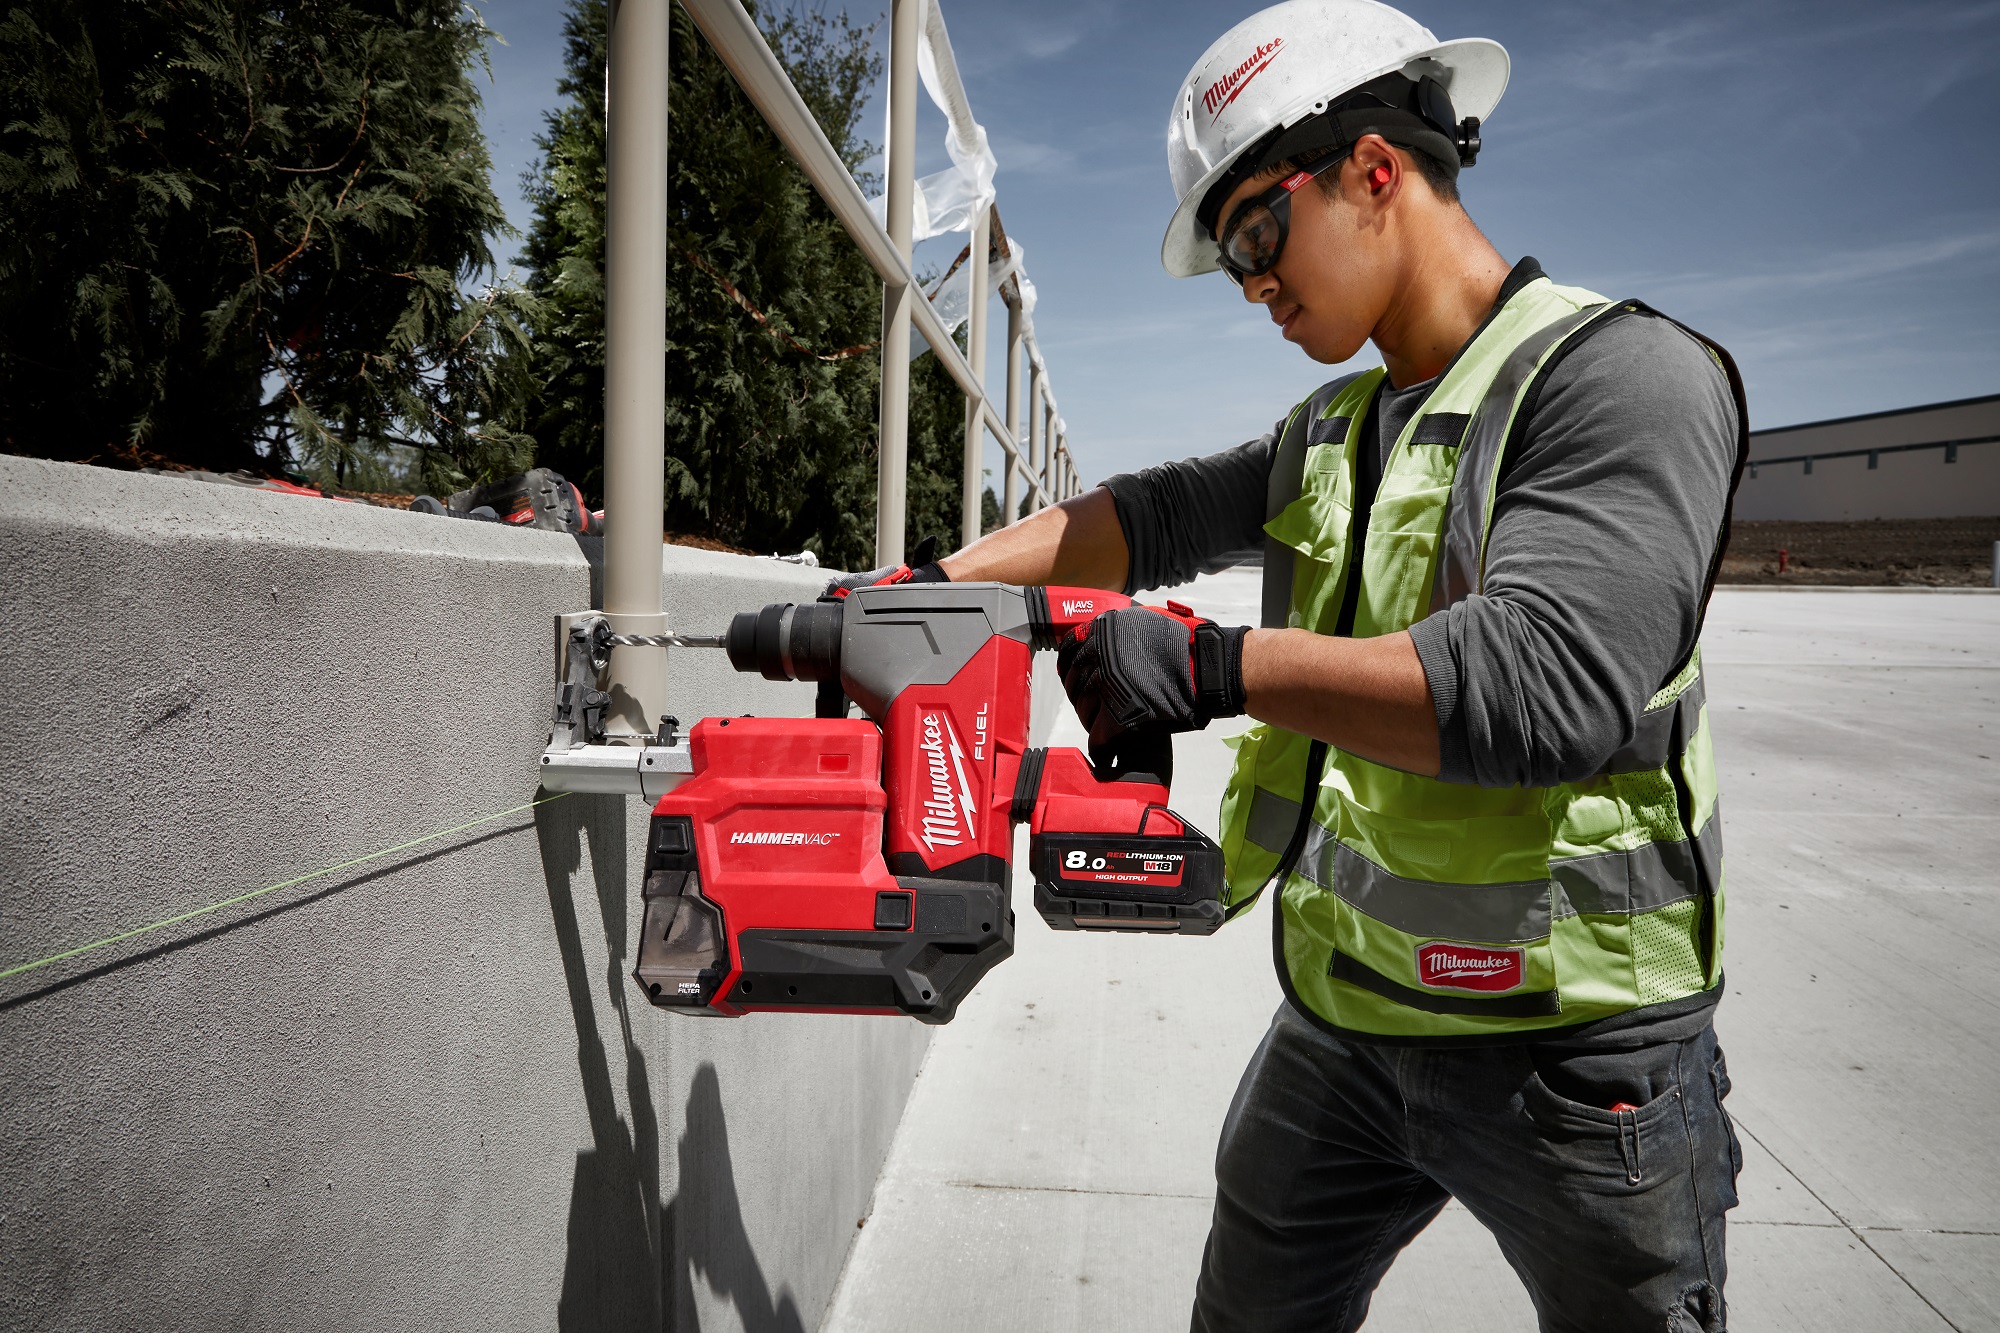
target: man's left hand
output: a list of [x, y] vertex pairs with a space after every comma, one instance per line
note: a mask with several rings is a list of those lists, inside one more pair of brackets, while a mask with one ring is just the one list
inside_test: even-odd
[[1135, 731], [1167, 734], [1201, 729], [1214, 719], [1243, 713], [1242, 652], [1246, 627], [1223, 627], [1204, 619], [1137, 605], [1103, 612], [1065, 638], [1058, 650], [1058, 669], [1066, 691], [1088, 731], [1092, 753], [1103, 752], [1118, 735]]

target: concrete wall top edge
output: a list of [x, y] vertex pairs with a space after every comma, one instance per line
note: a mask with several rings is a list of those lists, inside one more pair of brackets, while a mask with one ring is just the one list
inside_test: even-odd
[[[56, 529], [79, 534], [95, 529], [136, 537], [184, 537], [211, 532], [250, 544], [385, 552], [585, 569], [595, 554], [567, 534], [444, 518], [367, 505], [342, 503], [165, 475], [136, 473], [73, 463], [0, 455], [0, 526], [22, 529]], [[748, 576], [799, 588], [799, 596], [815, 597], [834, 571], [802, 567], [775, 559], [663, 544], [663, 568], [669, 578], [730, 579]]]
[[131, 536], [181, 537], [214, 531], [249, 542], [308, 547], [393, 550], [399, 553], [585, 567], [589, 561], [569, 535], [449, 519], [360, 504], [349, 504], [163, 475], [133, 473], [85, 465], [9, 456], [0, 458], [0, 523], [19, 526], [112, 529]]

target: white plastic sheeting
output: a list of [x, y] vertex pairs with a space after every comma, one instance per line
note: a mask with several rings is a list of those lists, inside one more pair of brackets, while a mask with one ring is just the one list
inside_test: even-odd
[[[984, 128], [973, 118], [939, 5], [932, 0], [919, 0], [924, 9], [919, 26], [922, 36], [917, 52], [919, 76], [928, 96], [947, 119], [946, 149], [953, 166], [918, 180], [912, 202], [914, 241], [971, 229], [979, 213], [994, 201], [993, 179], [997, 168]], [[878, 219], [886, 220], [886, 196], [878, 196], [870, 201]]]
[[[955, 332], [968, 318], [971, 301], [972, 264], [968, 262], [959, 265], [930, 298], [934, 309], [946, 329]], [[1020, 285], [1024, 316], [1032, 315], [1035, 301], [1034, 288], [1023, 270], [1025, 248], [1010, 236], [1008, 243], [1010, 254], [987, 267], [989, 296], [996, 295], [1008, 277], [1016, 277]], [[912, 328], [912, 359], [930, 349], [920, 331]]]
[[[974, 119], [940, 7], [934, 0], [918, 0], [924, 7], [919, 25], [918, 72], [928, 97], [947, 119], [945, 146], [953, 166], [917, 180], [912, 202], [913, 242], [972, 229], [981, 210], [991, 206], [995, 198], [993, 182], [997, 167], [983, 127]], [[966, 320], [970, 305], [970, 265], [961, 265], [930, 299], [946, 329], [956, 331]], [[1022, 265], [1020, 243], [1009, 238], [1010, 256], [988, 270], [993, 292], [1011, 275], [1017, 279], [1025, 315], [1032, 317], [1037, 294]], [[929, 343], [915, 330], [910, 343], [912, 360], [929, 350]], [[886, 220], [886, 196], [877, 196], [869, 201], [878, 219]]]
[[[919, 22], [918, 73], [927, 95], [947, 120], [945, 146], [953, 166], [916, 180], [912, 200], [912, 242], [956, 232], [971, 232], [981, 211], [992, 206], [997, 165], [984, 129], [973, 116], [938, 0], [917, 0], [923, 6]], [[1025, 269], [1024, 247], [1012, 237], [1007, 237], [1008, 254], [988, 267], [987, 279], [994, 294], [1011, 277], [1017, 285], [1023, 318], [1024, 350], [1042, 380], [1051, 410], [1055, 399], [1047, 390], [1046, 367], [1034, 333], [1033, 315], [1037, 302], [1037, 292]], [[931, 296], [932, 307], [947, 331], [955, 332], [967, 320], [971, 303], [972, 264], [961, 264]], [[918, 329], [911, 329], [911, 360], [930, 350], [930, 344]], [[886, 195], [868, 201], [877, 219], [887, 224]], [[1054, 434], [1058, 439], [1067, 429], [1058, 416]], [[1054, 449], [1054, 437], [1045, 448]]]

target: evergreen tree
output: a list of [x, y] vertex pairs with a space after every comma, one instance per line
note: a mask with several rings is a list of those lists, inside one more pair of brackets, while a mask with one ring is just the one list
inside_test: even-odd
[[[813, 549], [829, 564], [865, 569], [873, 557], [881, 286], [878, 278], [682, 10], [674, 9], [669, 98], [669, 269], [667, 283], [667, 527], [761, 550]], [[536, 438], [538, 458], [599, 495], [602, 459], [605, 14], [604, 0], [570, 0], [562, 105], [547, 118], [541, 162], [531, 178], [536, 210], [524, 257], [542, 312], [535, 325], [532, 379], [540, 391], [520, 425]], [[869, 46], [870, 33], [840, 16], [794, 10], [759, 21], [799, 92], [851, 171], [878, 150], [857, 133], [859, 113], [882, 68]], [[956, 534], [963, 398], [931, 356], [911, 368], [909, 536]]]
[[62, 458], [267, 469], [301, 465], [335, 476], [385, 441], [422, 450], [421, 481], [432, 489], [525, 466], [529, 441], [493, 422], [520, 391], [522, 328], [533, 303], [516, 291], [467, 298], [460, 286], [492, 266], [486, 238], [505, 223], [492, 189], [470, 67], [483, 64], [487, 33], [475, 12], [451, 0], [21, 0], [0, 21], [0, 380], [0, 426], [7, 451]]

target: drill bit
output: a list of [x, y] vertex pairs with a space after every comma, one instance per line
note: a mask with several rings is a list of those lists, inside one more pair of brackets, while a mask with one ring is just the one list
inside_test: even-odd
[[691, 635], [673, 634], [655, 635], [611, 634], [605, 637], [609, 644], [624, 646], [648, 646], [694, 648], [725, 648], [725, 635]]

